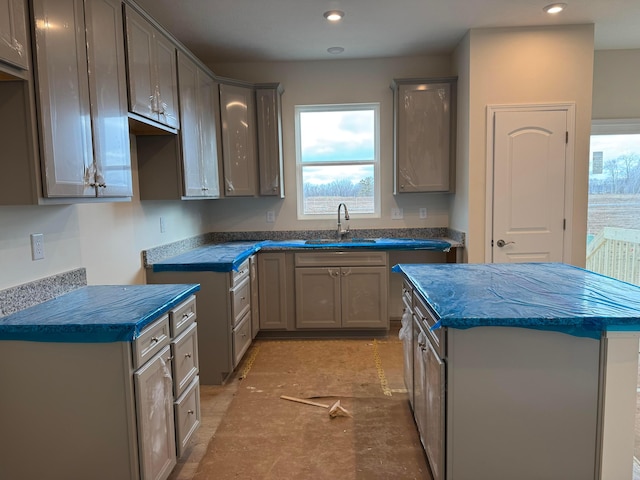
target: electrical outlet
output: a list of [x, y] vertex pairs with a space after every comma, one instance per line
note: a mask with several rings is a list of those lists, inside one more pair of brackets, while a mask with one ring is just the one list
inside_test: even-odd
[[401, 208], [392, 208], [391, 213], [391, 219], [395, 220], [402, 219], [403, 219], [403, 209]]
[[32, 256], [32, 260], [39, 260], [45, 258], [44, 249], [44, 241], [43, 234], [39, 233], [30, 234], [31, 242]]
[[419, 211], [419, 218], [422, 219], [426, 219], [427, 217], [427, 209], [425, 208], [420, 208]]
[[166, 231], [166, 223], [164, 217], [161, 216], [159, 219], [160, 227], [160, 233], [165, 233]]
[[266, 222], [269, 223], [274, 223], [275, 221], [275, 212], [273, 211], [267, 211], [266, 214]]

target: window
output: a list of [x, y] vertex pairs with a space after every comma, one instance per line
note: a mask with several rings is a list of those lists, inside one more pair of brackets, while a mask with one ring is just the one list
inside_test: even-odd
[[352, 217], [376, 217], [380, 215], [379, 184], [379, 104], [343, 104], [331, 105], [295, 106], [298, 218], [304, 219], [319, 218], [328, 218], [336, 215], [338, 205], [345, 202]]
[[640, 285], [640, 121], [623, 120], [619, 121], [594, 121], [592, 127], [590, 154], [586, 265], [588, 269], [632, 283]]

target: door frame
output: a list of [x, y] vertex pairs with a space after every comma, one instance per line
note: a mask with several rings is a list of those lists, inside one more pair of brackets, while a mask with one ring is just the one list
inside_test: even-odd
[[569, 137], [566, 148], [564, 203], [565, 218], [566, 222], [563, 239], [563, 254], [562, 259], [564, 263], [568, 263], [571, 258], [574, 179], [576, 121], [575, 116], [576, 106], [575, 102], [562, 102], [560, 103], [526, 104], [505, 104], [487, 105], [486, 114], [487, 135], [486, 140], [486, 172], [485, 217], [485, 263], [493, 263], [493, 250], [491, 243], [493, 235], [494, 203], [494, 134], [495, 128], [494, 117], [496, 112], [525, 112], [562, 110], [567, 112], [567, 129]]

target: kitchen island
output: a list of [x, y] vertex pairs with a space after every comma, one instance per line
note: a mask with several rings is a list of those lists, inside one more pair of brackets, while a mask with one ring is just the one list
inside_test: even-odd
[[565, 264], [418, 265], [400, 264], [393, 268], [406, 279], [403, 294], [409, 314], [404, 319], [403, 334], [410, 337], [411, 359], [405, 363], [414, 373], [406, 376], [413, 403], [414, 413], [435, 479], [461, 480], [470, 479], [632, 479], [633, 449], [640, 321], [640, 288]]
[[3, 393], [0, 399], [0, 479], [60, 479], [131, 480], [167, 478], [200, 422], [196, 311], [194, 294], [199, 290], [198, 284], [182, 285], [85, 286], [0, 319], [0, 383]]

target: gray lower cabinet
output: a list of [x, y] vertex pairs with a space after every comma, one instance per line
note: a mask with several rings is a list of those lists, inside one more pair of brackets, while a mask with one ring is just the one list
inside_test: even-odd
[[197, 333], [194, 296], [144, 327], [138, 338], [131, 342], [87, 343], [71, 343], [12, 341], [0, 342], [0, 363], [13, 367], [0, 369], [0, 382], [10, 395], [3, 396], [2, 435], [0, 439], [0, 478], [23, 479], [48, 478], [90, 478], [96, 480], [164, 480], [169, 476], [185, 446], [200, 424], [198, 353], [193, 347]]
[[196, 283], [200, 284], [200, 292], [198, 296], [198, 334], [197, 341], [199, 364], [199, 380], [201, 384], [212, 385], [219, 385], [224, 383], [240, 362], [251, 344], [252, 338], [252, 297], [249, 258], [239, 266], [236, 272], [185, 271], [147, 272], [147, 283], [152, 284], [162, 283], [167, 284]]
[[441, 78], [437, 79], [395, 79], [391, 87], [394, 93], [394, 193], [425, 192], [452, 192], [454, 186], [455, 142], [456, 78]]
[[260, 318], [259, 327], [261, 331], [274, 330], [287, 330], [294, 324], [295, 312], [294, 274], [293, 253], [289, 252], [259, 252], [258, 257], [258, 289]]
[[372, 328], [388, 329], [389, 321], [387, 307], [388, 283], [387, 252], [342, 252], [297, 253], [295, 257], [296, 327], [316, 329], [349, 329]]
[[255, 102], [255, 95], [253, 85], [229, 84], [221, 82], [219, 88], [222, 131], [222, 139], [224, 186], [224, 195], [229, 197], [238, 196], [257, 196], [257, 148]]
[[25, 70], [29, 69], [28, 46], [27, 11], [26, 0], [0, 0], [0, 62]]

